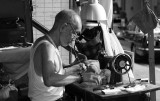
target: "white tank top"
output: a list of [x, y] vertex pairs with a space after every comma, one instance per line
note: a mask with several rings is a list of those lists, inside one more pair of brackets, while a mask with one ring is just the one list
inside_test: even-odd
[[[35, 47], [32, 46], [30, 54], [30, 66], [28, 71], [29, 83], [29, 87], [28, 96], [30, 97], [31, 101], [54, 101], [62, 97], [63, 96], [64, 88], [65, 87], [48, 87], [44, 85], [44, 82], [42, 76], [37, 75], [34, 68], [33, 57], [34, 59], [34, 54], [36, 50], [39, 45], [46, 42], [48, 43], [50, 41], [45, 40], [41, 40]], [[57, 70], [56, 72], [60, 74], [63, 74], [63, 70], [62, 61], [60, 57], [60, 55], [58, 49], [53, 46], [53, 52], [57, 53], [55, 54], [57, 55], [53, 58], [56, 60], [53, 60], [59, 68], [58, 72]]]

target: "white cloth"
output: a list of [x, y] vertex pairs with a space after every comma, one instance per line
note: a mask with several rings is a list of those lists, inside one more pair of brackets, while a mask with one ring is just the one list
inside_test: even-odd
[[13, 80], [17, 80], [27, 73], [29, 65], [29, 61], [30, 49], [32, 47], [15, 47], [11, 46], [11, 47], [0, 48], [0, 61], [3, 65], [4, 66], [4, 70], [8, 73], [9, 78]]
[[[33, 61], [34, 55], [35, 52], [37, 47], [41, 44], [46, 42], [50, 42], [48, 41], [43, 40], [39, 42], [36, 46], [31, 48], [30, 57], [30, 65], [28, 73], [29, 79], [29, 90], [28, 95], [32, 101], [54, 101], [62, 97], [63, 96], [64, 88], [65, 87], [48, 87], [44, 85], [43, 77], [42, 76], [38, 76], [35, 71], [34, 69], [34, 65]], [[56, 53], [53, 60], [52, 61], [55, 65], [59, 67], [59, 71], [57, 71], [57, 73], [62, 74], [63, 72], [62, 61], [60, 57], [60, 55], [58, 49], [53, 46], [52, 51]]]
[[119, 54], [120, 53], [124, 53], [124, 51], [120, 43], [113, 30], [111, 31], [113, 32], [109, 33], [109, 30], [106, 24], [102, 23], [101, 22], [101, 27], [103, 32], [103, 36], [104, 40], [105, 50], [108, 54], [108, 56], [114, 56]]
[[114, 45], [112, 44], [111, 44], [110, 37], [109, 33], [110, 34], [108, 30], [107, 31], [107, 27], [106, 24], [100, 23], [102, 24], [100, 24], [103, 32], [103, 36], [104, 42], [105, 50], [108, 56], [114, 56], [111, 45]]
[[110, 41], [112, 45], [111, 44], [112, 50], [114, 55], [118, 55], [120, 53], [124, 53], [124, 51], [120, 43], [113, 30], [111, 31], [113, 32], [109, 33], [110, 39]]

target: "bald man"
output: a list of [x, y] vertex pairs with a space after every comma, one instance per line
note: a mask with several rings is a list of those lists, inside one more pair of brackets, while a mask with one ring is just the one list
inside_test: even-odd
[[68, 45], [78, 37], [77, 33], [81, 32], [82, 24], [79, 15], [72, 10], [62, 10], [56, 15], [54, 24], [52, 28], [49, 32], [49, 33], [37, 39], [33, 45], [31, 49], [30, 58], [30, 65], [28, 73], [29, 79], [29, 89], [28, 96], [30, 97], [31, 101], [60, 101], [63, 96], [64, 90], [64, 86], [75, 82], [80, 82], [84, 81], [89, 82], [94, 82], [99, 83], [100, 81], [99, 77], [95, 74], [91, 73], [81, 73], [83, 64], [82, 63], [71, 66], [73, 67], [66, 68], [64, 69], [62, 65], [62, 60], [59, 53], [58, 48], [60, 46], [66, 46]]

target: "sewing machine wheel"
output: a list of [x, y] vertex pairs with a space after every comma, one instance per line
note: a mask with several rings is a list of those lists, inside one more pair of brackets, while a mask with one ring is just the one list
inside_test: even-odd
[[116, 73], [120, 74], [121, 75], [126, 74], [131, 68], [131, 64], [132, 62], [130, 56], [127, 54], [119, 54], [115, 56], [112, 61], [112, 67]]

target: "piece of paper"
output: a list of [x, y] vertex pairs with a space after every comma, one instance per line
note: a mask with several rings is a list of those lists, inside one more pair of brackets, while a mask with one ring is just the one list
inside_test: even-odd
[[116, 94], [120, 92], [121, 90], [122, 89], [115, 88], [113, 89], [106, 89], [102, 90], [102, 93], [107, 94]]
[[146, 88], [145, 85], [137, 85], [133, 87], [126, 88], [123, 90], [130, 92], [134, 92], [144, 90]]

